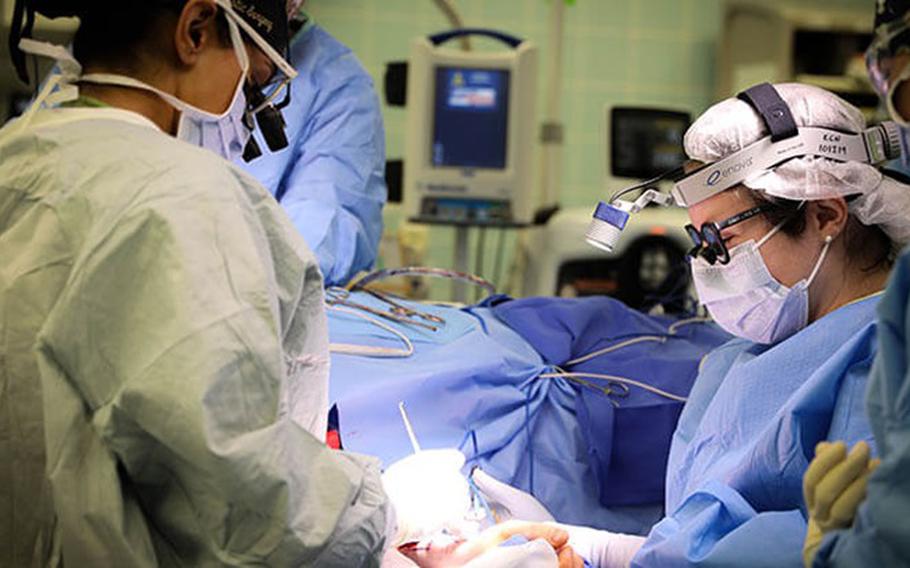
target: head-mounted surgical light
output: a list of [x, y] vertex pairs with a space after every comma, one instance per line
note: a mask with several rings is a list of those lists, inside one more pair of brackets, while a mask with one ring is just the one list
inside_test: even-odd
[[[693, 171], [685, 172], [680, 168], [617, 193], [608, 203], [601, 202], [595, 211], [593, 220], [585, 237], [590, 244], [607, 251], [612, 251], [631, 215], [637, 213], [650, 203], [669, 206], [672, 200], [680, 207], [689, 207], [773, 168], [791, 159], [806, 156], [816, 156], [844, 162], [854, 161], [875, 165], [901, 156], [900, 126], [892, 122], [884, 122], [859, 133], [848, 133], [821, 127], [797, 127], [787, 104], [770, 84], [763, 83], [740, 93], [737, 97], [751, 105], [763, 120], [770, 134], [721, 160], [701, 166]], [[665, 179], [674, 181], [672, 197], [648, 186]], [[645, 190], [634, 203], [618, 199], [629, 192]]]
[[[673, 201], [671, 195], [661, 192], [657, 189], [648, 186], [666, 178], [666, 175], [624, 190], [615, 195], [609, 202], [599, 202], [585, 236], [587, 243], [608, 253], [613, 251], [631, 215], [639, 212], [651, 203], [667, 206]], [[621, 196], [639, 190], [645, 190], [634, 202], [620, 199]]]

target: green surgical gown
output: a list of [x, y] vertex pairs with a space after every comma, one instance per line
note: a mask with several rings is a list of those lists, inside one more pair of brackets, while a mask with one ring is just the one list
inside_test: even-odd
[[137, 114], [115, 109], [68, 108], [40, 111], [27, 127], [9, 126], [0, 131], [0, 488], [0, 566], [211, 566], [215, 565], [326, 566], [378, 565], [393, 519], [374, 460], [330, 449], [324, 445], [328, 366], [327, 334], [318, 264], [272, 197], [251, 178], [213, 154], [171, 138]]

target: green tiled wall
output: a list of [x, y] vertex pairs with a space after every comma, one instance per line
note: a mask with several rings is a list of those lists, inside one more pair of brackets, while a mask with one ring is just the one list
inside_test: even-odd
[[[716, 52], [724, 0], [579, 0], [566, 11], [562, 110], [566, 130], [562, 198], [563, 206], [593, 205], [608, 190], [621, 185], [624, 181], [605, 179], [604, 105], [659, 105], [688, 111], [697, 117], [713, 100]], [[447, 23], [431, 0], [308, 0], [307, 7], [317, 21], [352, 48], [379, 85], [386, 61], [407, 59], [410, 38], [448, 28]], [[467, 25], [497, 28], [534, 40], [541, 48], [541, 90], [545, 73], [550, 0], [453, 0]], [[405, 110], [384, 108], [389, 157], [400, 157], [403, 151]], [[445, 228], [432, 230], [430, 263], [450, 267], [452, 237]], [[871, 21], [875, 0], [789, 0], [801, 6], [867, 8]], [[386, 220], [394, 228], [399, 213], [390, 207]], [[542, 107], [543, 90], [537, 106]], [[788, 0], [768, 0], [785, 4]]]

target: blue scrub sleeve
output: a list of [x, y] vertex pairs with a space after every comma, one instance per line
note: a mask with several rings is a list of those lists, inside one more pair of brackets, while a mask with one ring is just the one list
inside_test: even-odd
[[910, 532], [907, 528], [907, 513], [910, 509], [910, 431], [910, 353], [907, 348], [907, 335], [910, 323], [910, 255], [905, 251], [895, 266], [887, 289], [879, 307], [879, 350], [869, 380], [866, 408], [882, 462], [870, 478], [866, 497], [851, 528], [828, 534], [815, 559], [815, 566], [910, 566]]
[[319, 85], [326, 88], [317, 94], [291, 161], [292, 165], [280, 185], [280, 200], [298, 230], [315, 253], [327, 284], [344, 284], [360, 271], [370, 269], [376, 261], [382, 229], [382, 209], [386, 201], [387, 191], [384, 179], [385, 158], [384, 131], [378, 100], [369, 76], [362, 73], [337, 85]]
[[[768, 464], [779, 463], [781, 456], [757, 454], [742, 463], [753, 471], [749, 485], [741, 491], [721, 479], [709, 479], [697, 490], [689, 494], [672, 513], [653, 528], [642, 549], [632, 562], [632, 566], [645, 567], [684, 566], [715, 567], [731, 566], [770, 567], [800, 565], [802, 547], [807, 528], [806, 517], [802, 509], [801, 481], [813, 449], [818, 440], [807, 428], [800, 427], [807, 415], [817, 412], [809, 405], [792, 410], [790, 422], [784, 422], [775, 438], [785, 447], [797, 441], [803, 449], [783, 454], [787, 462], [770, 470]], [[869, 371], [870, 357], [855, 362], [844, 374], [832, 408], [829, 412], [810, 419], [811, 424], [827, 418], [829, 427], [820, 433], [828, 440], [846, 440], [850, 445], [862, 439], [871, 443], [863, 410], [863, 396]], [[782, 502], [771, 510], [756, 510], [743, 492], [748, 491], [752, 498], [772, 502], [775, 493]], [[722, 434], [718, 433], [717, 443], [722, 443]]]
[[711, 481], [700, 491], [690, 495], [676, 511], [653, 528], [644, 546], [632, 561], [632, 567], [690, 566], [710, 567], [738, 566], [797, 566], [800, 562], [800, 553], [806, 528], [805, 519], [799, 510], [758, 513], [738, 492], [718, 481]]

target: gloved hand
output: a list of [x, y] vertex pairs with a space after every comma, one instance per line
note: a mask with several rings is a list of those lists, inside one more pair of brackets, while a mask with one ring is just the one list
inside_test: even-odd
[[858, 442], [847, 455], [845, 442], [839, 441], [834, 443], [820, 442], [816, 447], [816, 454], [804, 477], [803, 490], [809, 516], [807, 534], [803, 549], [803, 562], [807, 568], [811, 566], [825, 534], [833, 530], [846, 528], [851, 525], [861, 502], [865, 499], [868, 478], [881, 461], [877, 459], [870, 459], [870, 450], [865, 442]]
[[498, 480], [483, 471], [479, 468], [475, 468], [471, 473], [471, 479], [487, 501], [497, 522], [514, 519], [532, 522], [551, 522], [555, 520], [546, 508], [533, 496]]
[[606, 568], [627, 567], [645, 539], [639, 536], [621, 534], [584, 527], [556, 523], [552, 516], [542, 504], [530, 494], [501, 482], [477, 468], [471, 474], [471, 479], [487, 500], [499, 520], [518, 519], [523, 521], [546, 522], [548, 526], [556, 527], [568, 532], [570, 547], [593, 566]]
[[395, 510], [398, 526], [397, 535], [392, 544], [396, 546], [408, 542], [415, 542], [430, 538], [443, 531], [458, 536], [465, 529], [471, 504], [469, 484], [461, 472], [465, 459], [459, 451], [452, 449], [440, 450], [425, 450], [417, 452], [391, 465], [382, 475], [383, 488]]
[[[555, 555], [559, 568], [582, 568], [584, 560], [568, 545], [569, 535], [566, 530], [553, 523], [530, 523], [518, 521], [508, 521], [489, 528], [477, 536], [466, 541], [448, 543], [448, 545], [424, 547], [419, 546], [401, 547], [401, 553], [422, 568], [436, 568], [462, 566], [469, 568], [487, 568], [493, 566], [551, 566]], [[522, 545], [523, 551], [516, 546], [505, 549], [496, 549], [500, 545], [514, 537], [522, 537], [533, 542]], [[535, 548], [539, 549], [542, 540], [553, 550], [536, 550], [537, 554], [526, 555]]]
[[641, 536], [617, 533], [585, 527], [553, 523], [553, 525], [566, 530], [569, 534], [569, 546], [592, 566], [596, 568], [625, 568], [629, 566], [632, 559], [647, 539]]

